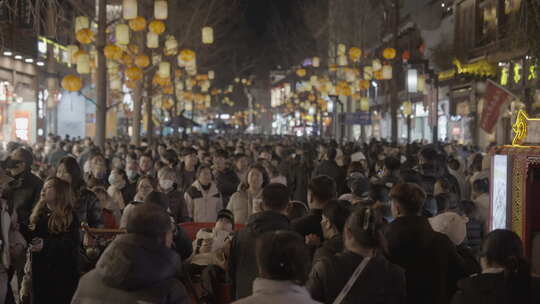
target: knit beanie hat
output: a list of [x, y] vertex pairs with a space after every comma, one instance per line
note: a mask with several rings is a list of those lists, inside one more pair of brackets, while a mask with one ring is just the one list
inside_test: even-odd
[[451, 241], [456, 245], [460, 245], [464, 241], [466, 237], [466, 225], [469, 219], [454, 212], [446, 212], [438, 215], [429, 219], [430, 224], [435, 231], [442, 233], [448, 236]]

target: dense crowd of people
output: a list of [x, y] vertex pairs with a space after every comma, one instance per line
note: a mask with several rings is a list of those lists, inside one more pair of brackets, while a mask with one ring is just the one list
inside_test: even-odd
[[[532, 274], [519, 237], [510, 230], [489, 230], [489, 158], [475, 148], [454, 143], [397, 145], [375, 140], [368, 143], [338, 143], [315, 138], [247, 136], [234, 138], [199, 136], [158, 138], [135, 147], [122, 137], [107, 141], [104, 147], [96, 147], [91, 139], [72, 139], [50, 135], [46, 142], [30, 146], [12, 141], [3, 152], [0, 172], [2, 257], [0, 265], [0, 303], [228, 303], [356, 303], [395, 304], [540, 303], [539, 282]], [[109, 231], [115, 234], [104, 242], [88, 231]], [[187, 225], [206, 225], [192, 237], [187, 232]]]

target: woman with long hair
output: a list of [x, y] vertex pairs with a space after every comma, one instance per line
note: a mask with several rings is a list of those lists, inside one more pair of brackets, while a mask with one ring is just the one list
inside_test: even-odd
[[70, 188], [70, 184], [56, 177], [52, 177], [45, 182], [40, 199], [34, 208], [30, 217], [30, 222], [26, 239], [31, 240], [32, 248], [32, 279], [33, 303], [70, 303], [78, 284], [79, 276], [79, 249], [81, 245], [80, 234], [80, 223], [74, 209], [74, 199]]
[[269, 178], [265, 169], [263, 166], [256, 164], [250, 167], [246, 174], [245, 183], [241, 183], [238, 188], [238, 191], [233, 194], [228, 204], [227, 209], [233, 212], [236, 224], [246, 224], [248, 217], [260, 209], [260, 204], [262, 201], [262, 191], [269, 182]]
[[102, 225], [101, 210], [98, 198], [96, 196], [92, 191], [87, 188], [81, 169], [77, 161], [72, 157], [68, 156], [61, 160], [55, 174], [56, 177], [68, 183], [72, 191], [74, 198], [74, 209], [81, 223], [86, 223], [91, 227], [101, 227]]
[[486, 238], [481, 249], [480, 260], [482, 268], [482, 273], [462, 280], [458, 284], [459, 289], [453, 299], [452, 304], [485, 303], [500, 304], [521, 303], [519, 304], [539, 303], [540, 297], [540, 279], [531, 276], [531, 269], [530, 265], [524, 256], [522, 241], [514, 231], [498, 229], [489, 233]]

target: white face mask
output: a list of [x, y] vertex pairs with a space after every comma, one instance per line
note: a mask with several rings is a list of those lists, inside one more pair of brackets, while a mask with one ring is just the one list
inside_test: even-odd
[[128, 178], [128, 179], [132, 180], [136, 177], [137, 173], [135, 170], [126, 170], [126, 174]]
[[172, 180], [164, 179], [159, 181], [160, 187], [165, 190], [171, 189], [173, 187], [174, 183], [174, 181]]

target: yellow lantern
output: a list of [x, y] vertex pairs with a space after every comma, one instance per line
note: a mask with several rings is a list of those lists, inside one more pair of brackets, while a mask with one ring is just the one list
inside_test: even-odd
[[304, 69], [298, 69], [296, 72], [297, 76], [300, 77], [305, 77], [307, 73], [308, 72]]
[[79, 47], [76, 45], [69, 45], [67, 48], [67, 52], [68, 60], [70, 64], [75, 64], [76, 62], [74, 55], [79, 51]]
[[378, 59], [374, 59], [372, 62], [373, 71], [380, 71], [382, 68], [382, 64], [380, 60]]
[[104, 49], [104, 54], [107, 59], [118, 60], [119, 60], [122, 58], [123, 52], [121, 48], [116, 45], [107, 45]]
[[359, 48], [355, 47], [351, 47], [349, 51], [349, 57], [351, 60], [356, 62], [357, 61], [361, 58], [362, 52]]
[[135, 19], [138, 15], [138, 9], [137, 0], [123, 0], [123, 18], [127, 20]]
[[87, 44], [91, 43], [94, 39], [94, 34], [90, 29], [86, 28], [78, 31], [77, 30], [76, 36], [76, 40], [82, 44]]
[[338, 44], [337, 51], [337, 55], [340, 56], [345, 56], [346, 52], [346, 45], [344, 44]]
[[424, 93], [425, 89], [425, 77], [423, 75], [419, 75], [418, 77], [417, 88], [417, 92], [422, 93]]
[[161, 0], [156, 0], [154, 3], [154, 15], [155, 19], [160, 20], [166, 20], [168, 17], [168, 5], [167, 1]]
[[365, 80], [369, 80], [373, 79], [374, 73], [373, 68], [369, 66], [365, 66], [367, 67], [364, 67], [364, 78]]
[[388, 60], [391, 60], [395, 58], [396, 56], [396, 49], [392, 48], [385, 48], [383, 51], [383, 57]]
[[369, 89], [370, 85], [369, 81], [364, 79], [359, 81], [359, 87], [361, 90], [365, 90]]
[[166, 27], [164, 22], [160, 20], [153, 20], [149, 25], [149, 27], [150, 31], [154, 33], [159, 35], [165, 32]]
[[159, 65], [158, 73], [160, 77], [165, 78], [169, 78], [170, 76], [170, 63], [168, 62], [161, 62]]
[[130, 53], [136, 55], [138, 54], [140, 50], [139, 46], [134, 44], [130, 44], [129, 46], [128, 44], [128, 49]]
[[89, 74], [90, 72], [90, 56], [89, 54], [85, 52], [86, 53], [80, 54], [78, 55], [76, 61], [77, 59], [77, 67], [76, 69], [78, 74]]
[[348, 65], [348, 61], [346, 56], [345, 55], [342, 55], [338, 56], [338, 66], [342, 66], [340, 67], [346, 66]]
[[393, 70], [391, 65], [387, 64], [383, 66], [382, 71], [382, 77], [384, 80], [388, 80], [392, 79], [393, 75]]
[[195, 52], [189, 49], [185, 49], [181, 51], [178, 58], [182, 61], [185, 62], [189, 62], [194, 61], [196, 56]]
[[214, 35], [213, 28], [208, 26], [202, 28], [202, 42], [205, 44], [212, 44], [214, 41]]
[[129, 44], [130, 38], [130, 33], [129, 26], [125, 24], [117, 24], [115, 28], [115, 33], [116, 43], [121, 45], [125, 45]]
[[146, 44], [148, 48], [153, 49], [158, 48], [159, 46], [159, 35], [153, 32], [150, 32], [150, 30], [147, 34], [147, 42]]
[[312, 62], [312, 66], [315, 67], [319, 67], [320, 65], [320, 58], [318, 57], [313, 57]]
[[75, 18], [75, 33], [76, 33], [83, 29], [87, 29], [90, 27], [89, 18], [85, 16], [80, 16]]
[[122, 55], [121, 61], [124, 65], [129, 66], [131, 66], [133, 62], [133, 58], [129, 55], [130, 54], [124, 53], [123, 57]]
[[138, 67], [134, 66], [136, 67], [131, 67], [127, 69], [126, 70], [126, 74], [127, 78], [133, 81], [137, 81], [143, 78], [143, 74], [142, 70]]
[[143, 54], [139, 55], [135, 58], [135, 65], [141, 68], [145, 68], [149, 66], [150, 64], [150, 60], [148, 56]]
[[374, 78], [377, 80], [383, 80], [382, 72], [382, 68], [381, 70], [375, 71], [374, 74]]
[[145, 30], [147, 25], [146, 19], [144, 17], [140, 17], [140, 16], [133, 19], [129, 20], [129, 25], [131, 29], [132, 30], [136, 32]]
[[79, 91], [82, 87], [83, 83], [81, 78], [75, 75], [68, 75], [63, 78], [61, 82], [62, 88], [63, 88], [67, 91], [72, 92]]
[[167, 56], [173, 56], [177, 54], [178, 50], [178, 43], [174, 36], [171, 35], [166, 39], [165, 44], [164, 54]]
[[407, 116], [411, 115], [412, 113], [412, 103], [409, 101], [405, 101], [403, 104], [403, 114]]
[[370, 106], [369, 105], [369, 99], [366, 97], [362, 97], [360, 100], [360, 111], [366, 112], [369, 111]]

